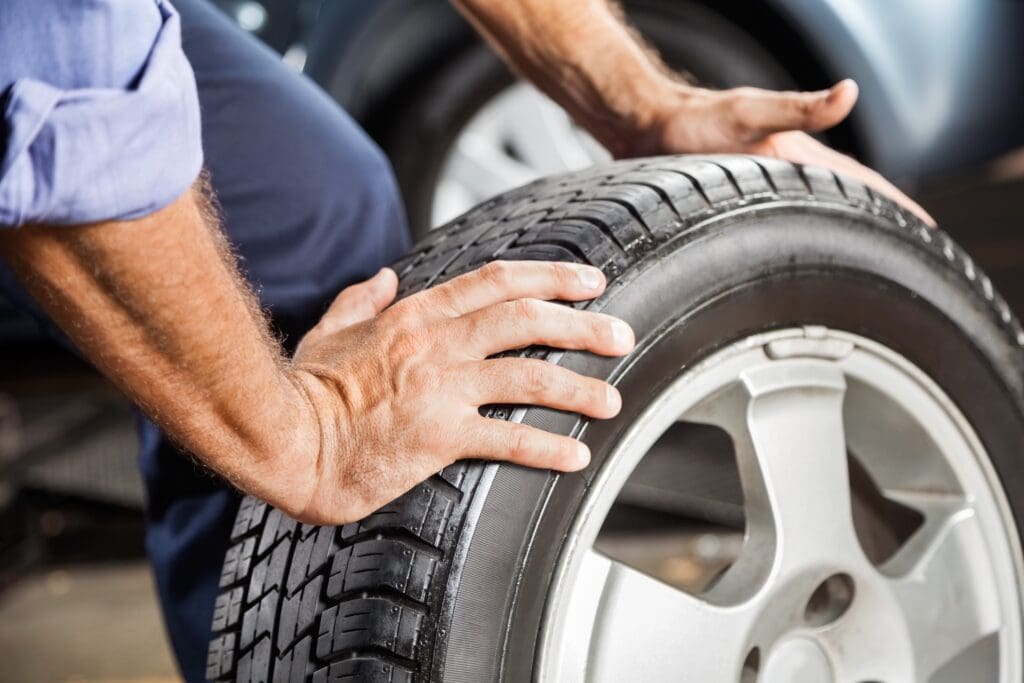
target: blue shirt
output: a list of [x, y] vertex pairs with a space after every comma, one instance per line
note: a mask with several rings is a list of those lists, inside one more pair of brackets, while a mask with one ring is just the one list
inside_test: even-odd
[[167, 0], [0, 0], [0, 228], [30, 224], [74, 224], [141, 217], [169, 204], [190, 186], [202, 166], [199, 109], [194, 74], [182, 50], [179, 17]]

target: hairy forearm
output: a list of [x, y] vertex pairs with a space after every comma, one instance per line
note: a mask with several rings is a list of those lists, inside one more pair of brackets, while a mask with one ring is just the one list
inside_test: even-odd
[[[215, 470], [250, 492], [259, 494], [258, 486], [288, 453], [304, 447], [301, 436], [311, 433], [304, 425], [303, 397], [294, 385], [251, 292], [239, 276], [204, 193], [197, 187], [163, 210], [143, 219], [75, 227], [31, 227], [0, 232], [0, 252], [36, 299], [78, 347], [103, 372], [175, 439]], [[276, 476], [290, 476], [286, 468]]]
[[455, 0], [455, 4], [514, 69], [559, 103], [582, 125], [616, 154], [638, 146], [635, 140], [623, 144], [622, 135], [647, 135], [654, 127], [652, 119], [667, 91], [676, 85], [660, 61], [624, 24], [617, 7], [601, 0]]

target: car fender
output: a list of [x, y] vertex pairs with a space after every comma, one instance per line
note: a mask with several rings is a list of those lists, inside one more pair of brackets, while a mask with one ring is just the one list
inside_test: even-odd
[[884, 173], [900, 180], [910, 180], [984, 162], [1024, 142], [1024, 135], [1015, 120], [1024, 105], [1024, 90], [1004, 82], [1008, 71], [1024, 59], [1021, 35], [1024, 30], [1024, 4], [983, 0], [951, 0], [939, 3], [920, 1], [898, 3], [882, 0], [771, 0], [779, 15], [792, 26], [832, 78], [854, 77], [862, 89], [855, 120], [865, 159]]

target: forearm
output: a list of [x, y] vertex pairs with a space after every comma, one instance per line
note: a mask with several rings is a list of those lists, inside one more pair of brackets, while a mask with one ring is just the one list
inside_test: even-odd
[[[301, 441], [312, 432], [303, 424], [307, 410], [251, 293], [239, 276], [203, 194], [194, 188], [168, 207], [141, 220], [74, 227], [37, 227], [0, 231], [0, 252], [36, 299], [81, 351], [170, 435], [215, 470], [250, 492], [260, 494], [256, 482], [269, 481], [281, 458], [309, 446]], [[275, 476], [285, 478], [305, 468], [280, 468]]]
[[512, 67], [564, 107], [576, 120], [617, 155], [641, 147], [635, 140], [623, 143], [623, 134], [647, 135], [656, 127], [652, 118], [664, 104], [665, 91], [674, 89], [675, 84], [655, 55], [636, 39], [606, 0], [454, 0], [460, 9]]

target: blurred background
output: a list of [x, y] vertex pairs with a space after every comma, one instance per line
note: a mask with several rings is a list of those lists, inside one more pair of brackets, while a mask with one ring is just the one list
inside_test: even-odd
[[[850, 120], [823, 138], [884, 173], [921, 202], [990, 275], [1018, 315], [1024, 311], [1024, 239], [1017, 228], [1024, 211], [1024, 91], [1016, 74], [1024, 63], [1024, 4], [1008, 0], [766, 0], [757, 3], [714, 0], [625, 0], [626, 13], [670, 65], [710, 88], [749, 85], [781, 89], [819, 89], [847, 76], [858, 80], [862, 97]], [[56, 345], [33, 323], [0, 299], [0, 647], [0, 681], [175, 681], [142, 547], [143, 496], [136, 465], [133, 411], [99, 375]], [[512, 77], [445, 0], [216, 0], [227, 16], [321, 86], [370, 132], [394, 163], [414, 232], [420, 235], [494, 194], [543, 175], [586, 166], [610, 157], [552, 102]], [[716, 569], [731, 549], [704, 542], [697, 528], [682, 545], [687, 557], [660, 558], [687, 581]]]

